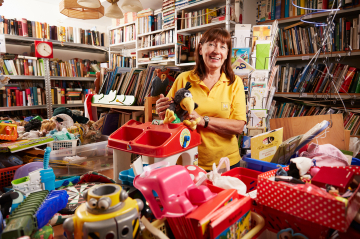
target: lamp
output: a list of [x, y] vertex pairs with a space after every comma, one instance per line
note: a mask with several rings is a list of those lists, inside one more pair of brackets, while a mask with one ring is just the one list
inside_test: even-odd
[[110, 4], [111, 2], [111, 6], [106, 9], [105, 14], [106, 17], [119, 19], [124, 17], [122, 12], [117, 3], [120, 0], [107, 0]]
[[77, 0], [77, 3], [82, 6], [88, 8], [98, 8], [102, 5], [101, 4], [99, 0]]
[[77, 3], [77, 0], [62, 0], [59, 5], [60, 13], [71, 18], [84, 19], [98, 19], [104, 16], [104, 8], [101, 4], [99, 8], [87, 8], [82, 6]]
[[125, 13], [130, 12], [138, 12], [142, 10], [143, 8], [143, 7], [140, 1], [138, 0], [124, 0], [124, 1], [121, 7]]

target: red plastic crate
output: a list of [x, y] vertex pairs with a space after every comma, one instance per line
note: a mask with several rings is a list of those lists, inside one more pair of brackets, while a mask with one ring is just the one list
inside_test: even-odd
[[7, 186], [10, 186], [14, 176], [15, 172], [19, 167], [23, 166], [24, 165], [19, 165], [17, 166], [9, 167], [1, 169], [0, 170], [0, 191], [3, 191], [3, 188]]

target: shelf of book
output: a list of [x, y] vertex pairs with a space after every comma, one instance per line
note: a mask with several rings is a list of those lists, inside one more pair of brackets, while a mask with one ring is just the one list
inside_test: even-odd
[[70, 77], [54, 76], [50, 76], [51, 81], [52, 80], [56, 80], [73, 81], [95, 81], [96, 78], [94, 77]]
[[184, 63], [176, 64], [176, 66], [191, 66], [196, 65], [196, 62], [190, 62], [188, 63]]
[[13, 111], [20, 110], [24, 110], [41, 109], [46, 109], [46, 105], [35, 105], [33, 106], [20, 106], [4, 107], [0, 107], [0, 112]]
[[[46, 41], [52, 42], [53, 44], [54, 49], [67, 50], [88, 51], [88, 52], [103, 53], [107, 51], [107, 47], [101, 46], [96, 46], [85, 44], [76, 43], [68, 42], [62, 42], [54, 40], [45, 39], [45, 42]], [[44, 39], [38, 38], [20, 36], [4, 34], [5, 38], [6, 44], [26, 45], [30, 45], [34, 43], [35, 39], [39, 41]]]
[[[305, 54], [293, 55], [279, 56], [277, 57], [277, 61], [299, 60], [309, 60], [316, 54], [312, 53], [310, 54]], [[318, 58], [333, 57], [344, 56], [345, 56], [349, 57], [348, 52], [349, 51], [338, 51], [334, 52], [321, 53]], [[360, 55], [360, 50], [352, 50], [350, 56], [356, 56]]]
[[[197, 1], [196, 3], [192, 4], [186, 5], [176, 10], [178, 11], [182, 10], [186, 10], [187, 12], [192, 11], [201, 10], [205, 8], [211, 8], [220, 6], [221, 4], [225, 5], [226, 3], [226, 1], [222, 0], [205, 0], [201, 1]], [[233, 0], [229, 1], [233, 4], [235, 1]]]
[[174, 59], [172, 60], [166, 59], [168, 60], [164, 60], [152, 61], [151, 60], [146, 62], [138, 62], [138, 65], [145, 65], [150, 64], [163, 63], [172, 62], [176, 61]]
[[84, 107], [84, 103], [79, 103], [77, 104], [55, 104], [54, 103], [53, 108], [66, 107]]
[[[204, 32], [209, 29], [215, 27], [221, 27], [225, 28], [226, 22], [226, 20], [222, 20], [224, 21], [215, 22], [199, 26], [189, 28], [178, 30], [177, 29], [177, 34], [181, 34], [185, 35], [194, 33], [203, 32]], [[236, 23], [233, 21], [229, 21], [230, 23], [230, 29], [235, 26]]]
[[[296, 16], [285, 18], [276, 19], [278, 20], [278, 24], [282, 24], [295, 22], [300, 21], [300, 18], [304, 15], [298, 15], [300, 16]], [[360, 5], [355, 6], [350, 8], [340, 9], [342, 10], [337, 11], [336, 15], [340, 15], [339, 16], [360, 10]], [[329, 12], [321, 12], [319, 13], [315, 13], [304, 18], [305, 19], [315, 19], [319, 18], [326, 17], [329, 15]], [[274, 20], [269, 20], [267, 21], [259, 22], [256, 24], [261, 25], [270, 25], [272, 24]]]
[[111, 51], [115, 50], [119, 50], [132, 47], [135, 48], [136, 46], [136, 42], [138, 41], [134, 40], [131, 40], [133, 41], [124, 42], [115, 44], [111, 44], [109, 48], [110, 48]]
[[[300, 93], [282, 92], [279, 92], [275, 93], [274, 97], [281, 97], [300, 98], [314, 98], [316, 94], [316, 98], [320, 99], [325, 98], [331, 98], [331, 99], [335, 98], [339, 98], [338, 94], [332, 93], [331, 92], [331, 96], [329, 93]], [[344, 99], [350, 99], [355, 97], [356, 98], [360, 98], [360, 94], [358, 93], [339, 93], [340, 97]]]
[[122, 109], [127, 110], [131, 110], [144, 111], [145, 107], [143, 106], [124, 106], [118, 105], [102, 104], [92, 104], [92, 106], [96, 107], [109, 108]]
[[5, 75], [5, 76], [10, 78], [12, 80], [44, 80], [44, 76], [38, 76], [22, 75]]
[[119, 25], [119, 26], [114, 27], [109, 29], [109, 31], [124, 27], [130, 25], [134, 24], [137, 22], [135, 21], [128, 23]]
[[148, 33], [139, 34], [137, 37], [141, 37], [154, 34], [160, 33], [164, 31], [175, 29], [175, 27], [169, 27], [169, 28], [157, 30], [157, 31], [148, 32]]
[[165, 44], [154, 46], [143, 48], [138, 48], [137, 51], [152, 50], [154, 50], [167, 49], [171, 47], [175, 47], [175, 43], [168, 43], [170, 44]]

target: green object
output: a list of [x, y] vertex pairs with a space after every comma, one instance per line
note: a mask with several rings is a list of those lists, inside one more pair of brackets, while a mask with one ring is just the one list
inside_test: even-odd
[[360, 73], [359, 73], [356, 79], [357, 83], [357, 84], [356, 88], [355, 93], [360, 93]]
[[254, 67], [258, 70], [264, 70], [269, 68], [268, 66], [270, 62], [270, 43], [266, 44], [257, 44], [256, 47], [256, 67]]
[[178, 117], [175, 112], [174, 115], [176, 118], [175, 120], [170, 123], [176, 124], [174, 123], [181, 123], [180, 118], [178, 118]]
[[29, 121], [31, 121], [35, 119], [40, 120], [38, 121], [43, 121], [43, 119], [39, 116], [35, 116], [34, 118]]
[[21, 183], [29, 181], [29, 176], [24, 176], [26, 177], [19, 178], [12, 181], [12, 184], [21, 184]]
[[49, 225], [47, 226], [45, 226], [40, 229], [34, 233], [31, 237], [33, 239], [47, 239], [54, 238], [54, 232], [53, 228]]

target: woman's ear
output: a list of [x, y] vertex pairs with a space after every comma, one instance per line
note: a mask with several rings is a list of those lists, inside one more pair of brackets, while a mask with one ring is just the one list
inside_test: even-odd
[[203, 44], [199, 43], [199, 55], [202, 55], [202, 45]]

